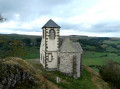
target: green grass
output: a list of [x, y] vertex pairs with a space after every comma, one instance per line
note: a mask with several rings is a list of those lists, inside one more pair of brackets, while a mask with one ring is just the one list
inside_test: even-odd
[[[111, 53], [101, 52], [97, 52], [91, 51], [93, 52], [89, 51], [85, 51], [83, 54], [83, 61], [82, 59], [83, 63], [84, 64], [85, 64], [89, 66], [90, 65], [97, 65], [101, 66], [106, 63], [107, 60], [112, 60], [117, 62], [120, 63], [120, 57], [119, 53]], [[92, 68], [96, 71], [98, 72], [98, 69], [97, 68], [91, 67]]]
[[83, 73], [81, 77], [82, 78], [80, 78], [76, 80], [71, 77], [66, 76], [57, 71], [53, 72], [46, 72], [47, 77], [48, 75], [48, 80], [49, 80], [56, 84], [56, 80], [55, 80], [58, 75], [61, 79], [60, 87], [63, 89], [96, 89], [96, 87], [93, 83], [91, 79], [91, 76], [89, 72], [85, 69], [83, 69], [82, 73]]
[[60, 89], [99, 89], [98, 86], [97, 86], [98, 84], [101, 88], [100, 89], [110, 89], [107, 87], [109, 86], [104, 84], [106, 84], [102, 79], [97, 76], [100, 76], [95, 73], [97, 72], [95, 72], [87, 67], [88, 66], [83, 66], [82, 74], [80, 78], [76, 80], [76, 79], [71, 78], [73, 77], [69, 77], [57, 71], [53, 71], [51, 72], [45, 71], [41, 64], [39, 62], [35, 62], [39, 60], [37, 60], [33, 59], [35, 60], [29, 59], [31, 60], [25, 60], [28, 62], [33, 65], [36, 70], [41, 70], [44, 77], [45, 75], [47, 79], [57, 85], [56, 81], [56, 77], [60, 77], [61, 80], [60, 85]]
[[[87, 71], [89, 70], [83, 69], [82, 73], [83, 73], [81, 77], [82, 78], [80, 78], [76, 80], [70, 77], [67, 77], [62, 74], [56, 73], [58, 77], [59, 76], [62, 80], [62, 83], [61, 81], [60, 85], [62, 88], [63, 89], [67, 89], [65, 88], [70, 89], [96, 89], [96, 87], [93, 83], [91, 79], [92, 79], [92, 77], [90, 73]], [[83, 80], [84, 80], [84, 81], [83, 82]], [[65, 81], [67, 82], [64, 82]]]
[[102, 43], [111, 44], [116, 44], [114, 45], [120, 44], [120, 41], [114, 40], [115, 41], [111, 40], [106, 40]]
[[118, 49], [111, 47], [113, 46], [108, 46], [106, 49], [107, 51], [112, 52], [112, 51], [116, 52], [120, 51]]
[[102, 65], [108, 60], [113, 60], [120, 63], [120, 55], [119, 55], [116, 53], [109, 53], [101, 52], [97, 52], [91, 51], [93, 52], [89, 51], [85, 51], [83, 54], [83, 64], [90, 65]]
[[40, 50], [39, 52], [40, 48], [39, 47], [33, 46], [31, 47], [26, 47], [27, 53], [28, 54], [24, 57], [22, 58], [27, 59], [33, 59], [40, 58]]

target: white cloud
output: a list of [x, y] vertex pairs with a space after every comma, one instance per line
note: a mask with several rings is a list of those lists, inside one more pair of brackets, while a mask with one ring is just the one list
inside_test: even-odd
[[29, 32], [24, 32], [18, 31], [15, 33], [19, 34], [28, 35], [34, 35], [41, 36], [42, 34], [42, 32], [33, 32], [35, 31]]
[[8, 22], [6, 22], [0, 23], [0, 30], [4, 28], [6, 29], [13, 28], [20, 28], [18, 27], [19, 23], [20, 22], [16, 22], [12, 20]]
[[[118, 0], [70, 0], [66, 0], [64, 3], [59, 1], [60, 2], [56, 1], [53, 3], [52, 1], [48, 1], [52, 4], [50, 6], [47, 0], [42, 1], [44, 0], [39, 1], [39, 0], [28, 2], [30, 3], [26, 4], [24, 3], [29, 1], [27, 0], [22, 0], [23, 2], [18, 2], [18, 0], [16, 5], [15, 6], [13, 2], [16, 0], [12, 0], [12, 2], [7, 2], [7, 0], [5, 0], [5, 4], [3, 0], [1, 5], [2, 7], [0, 10], [4, 10], [9, 12], [6, 12], [6, 16], [9, 16], [8, 21], [4, 22], [5, 23], [0, 23], [0, 33], [10, 33], [29, 34], [37, 34], [35, 35], [41, 34], [41, 29], [44, 24], [50, 19], [53, 19], [56, 23], [62, 27], [63, 27], [61, 31], [61, 35], [74, 35], [72, 34], [81, 35], [101, 36], [106, 36], [106, 35], [110, 36], [114, 35], [115, 36], [119, 36], [118, 33], [119, 32], [114, 32], [114, 29], [116, 26], [112, 26], [117, 24], [117, 29], [118, 28], [119, 28], [118, 24], [120, 21], [120, 1]], [[93, 27], [97, 25], [102, 27], [101, 28]], [[109, 30], [110, 28], [112, 32], [107, 33], [107, 31], [111, 31]], [[104, 25], [104, 24], [108, 23], [108, 26]], [[19, 7], [20, 8], [15, 8], [15, 7]], [[95, 28], [94, 29], [94, 30], [91, 29]], [[97, 33], [98, 31], [99, 33], [99, 34]], [[5, 9], [2, 8], [4, 7]], [[105, 32], [100, 32], [103, 31]]]
[[101, 0], [101, 2], [99, 2], [91, 8], [90, 8], [85, 12], [87, 13], [78, 14], [75, 16], [71, 16], [73, 17], [68, 18], [68, 22], [75, 24], [83, 24], [84, 27], [88, 28], [92, 27], [90, 26], [92, 25], [103, 22], [108, 22], [112, 21], [110, 22], [116, 21], [120, 21], [120, 1], [118, 0]]

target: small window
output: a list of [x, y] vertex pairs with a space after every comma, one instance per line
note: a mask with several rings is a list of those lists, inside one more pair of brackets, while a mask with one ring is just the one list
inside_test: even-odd
[[53, 61], [52, 60], [52, 54], [49, 54], [48, 57], [49, 62]]
[[55, 39], [55, 33], [54, 29], [52, 29], [49, 31], [50, 37], [50, 39]]

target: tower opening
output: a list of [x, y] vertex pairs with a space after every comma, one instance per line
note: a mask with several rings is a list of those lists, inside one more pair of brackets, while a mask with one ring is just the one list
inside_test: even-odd
[[49, 31], [50, 37], [49, 35], [50, 39], [55, 39], [55, 31], [56, 30], [52, 29]]

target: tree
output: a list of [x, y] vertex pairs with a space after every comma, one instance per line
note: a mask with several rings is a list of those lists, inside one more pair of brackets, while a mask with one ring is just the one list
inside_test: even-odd
[[35, 39], [36, 45], [36, 46], [40, 46], [41, 40], [41, 38], [37, 38]]
[[31, 39], [27, 38], [25, 38], [22, 40], [25, 45], [30, 46], [31, 44]]
[[0, 15], [0, 22], [2, 22], [6, 20], [6, 19], [2, 17], [1, 12]]
[[0, 39], [0, 57], [3, 58], [7, 57], [9, 53], [8, 54], [9, 46], [9, 42], [8, 44], [7, 37], [5, 36], [1, 36]]
[[9, 51], [9, 56], [16, 57], [21, 57], [26, 56], [27, 53], [24, 47], [23, 45], [22, 47], [22, 42], [21, 42], [17, 40], [12, 40], [10, 44], [11, 44], [9, 47], [8, 53]]
[[9, 39], [5, 36], [1, 36], [0, 39], [0, 58], [2, 58], [2, 59], [6, 57], [23, 57], [27, 55], [27, 52], [22, 44], [22, 42], [17, 40], [7, 40]]
[[100, 68], [100, 74], [104, 81], [105, 80], [107, 82], [111, 84], [111, 86], [115, 87], [115, 89], [120, 89], [120, 64], [118, 64], [118, 63], [111, 60], [108, 60], [110, 61], [106, 61], [108, 62]]

